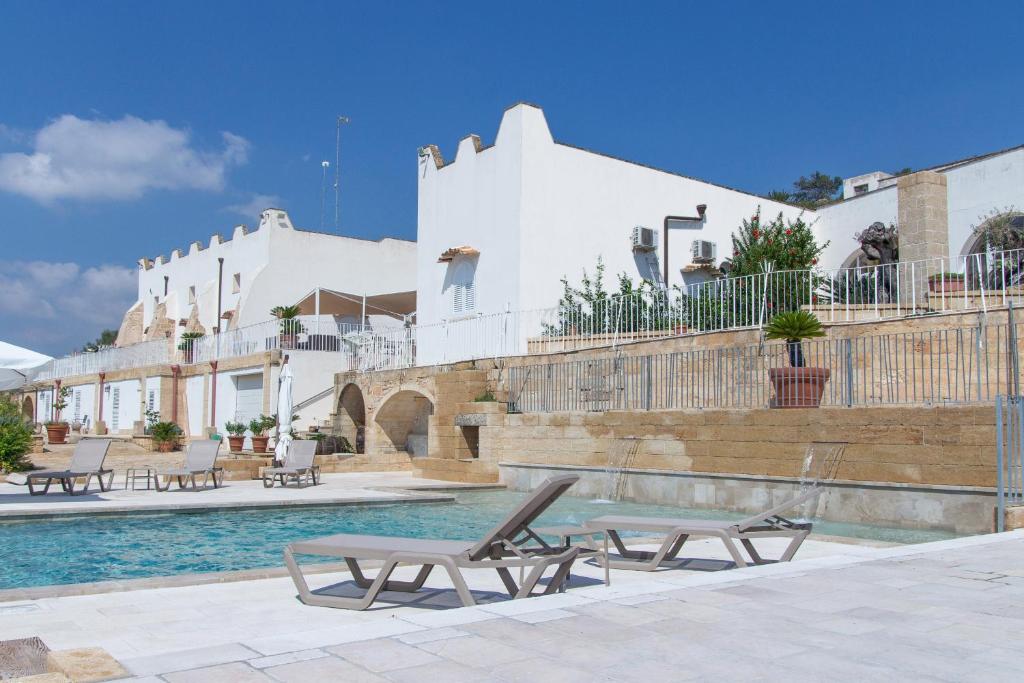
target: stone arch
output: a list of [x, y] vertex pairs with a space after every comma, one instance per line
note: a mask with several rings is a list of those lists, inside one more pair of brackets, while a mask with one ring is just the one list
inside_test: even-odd
[[35, 407], [31, 396], [27, 395], [23, 398], [22, 407], [22, 414], [24, 418], [31, 422], [35, 422]]
[[382, 453], [405, 452], [413, 456], [422, 456], [427, 454], [427, 447], [430, 417], [433, 413], [434, 403], [430, 397], [416, 388], [400, 388], [383, 399], [375, 412], [374, 423], [377, 434], [377, 447]]
[[994, 221], [1010, 220], [1010, 229], [1020, 234], [1019, 241], [1024, 244], [1024, 213], [1014, 210], [1010, 210], [991, 215], [969, 235], [960, 252], [967, 279], [969, 289], [978, 289], [982, 284], [991, 288], [999, 288], [1010, 285], [1019, 285], [1024, 279], [1024, 251], [1015, 249], [1002, 254], [995, 253], [1000, 248], [990, 246], [983, 231]]
[[365, 403], [362, 390], [356, 383], [349, 383], [341, 391], [337, 408], [338, 430], [340, 435], [348, 439], [355, 449], [356, 453], [361, 454], [365, 452], [365, 437], [366, 415]]

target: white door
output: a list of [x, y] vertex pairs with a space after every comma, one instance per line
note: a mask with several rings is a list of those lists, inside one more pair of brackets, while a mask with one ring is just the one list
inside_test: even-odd
[[251, 375], [240, 375], [236, 377], [236, 389], [235, 421], [246, 423], [262, 414], [263, 396], [263, 374], [253, 374]]

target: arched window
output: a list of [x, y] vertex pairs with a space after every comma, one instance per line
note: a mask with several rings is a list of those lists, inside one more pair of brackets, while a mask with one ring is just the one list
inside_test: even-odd
[[470, 313], [476, 309], [475, 275], [476, 265], [474, 261], [463, 259], [453, 265], [453, 270], [449, 288], [450, 292], [451, 312], [454, 316]]

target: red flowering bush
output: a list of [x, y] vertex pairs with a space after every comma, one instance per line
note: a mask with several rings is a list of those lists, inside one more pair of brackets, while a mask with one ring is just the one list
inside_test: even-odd
[[801, 218], [787, 222], [780, 213], [774, 220], [764, 222], [758, 213], [749, 220], [744, 220], [738, 232], [732, 235], [733, 251], [731, 277], [757, 274], [763, 272], [763, 262], [770, 261], [775, 270], [808, 270], [817, 263], [817, 258], [829, 244], [818, 245], [810, 228]]

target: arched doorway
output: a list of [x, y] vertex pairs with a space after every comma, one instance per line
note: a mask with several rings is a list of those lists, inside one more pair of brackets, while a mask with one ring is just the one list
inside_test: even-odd
[[976, 290], [983, 286], [987, 289], [999, 289], [1024, 283], [1024, 213], [1017, 211], [1006, 211], [991, 214], [973, 230], [961, 251], [968, 290]]
[[376, 413], [375, 422], [381, 435], [379, 446], [384, 452], [406, 452], [413, 456], [426, 456], [427, 449], [429, 417], [433, 412], [433, 404], [429, 398], [423, 394], [412, 390], [402, 390], [390, 397]]
[[355, 384], [350, 383], [343, 388], [340, 396], [337, 414], [338, 430], [342, 436], [349, 440], [357, 454], [365, 453], [365, 405], [363, 396], [359, 387]]
[[22, 414], [25, 419], [30, 422], [35, 422], [35, 411], [33, 402], [31, 396], [26, 395], [23, 400], [22, 405]]

